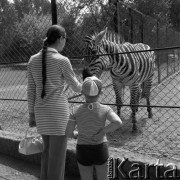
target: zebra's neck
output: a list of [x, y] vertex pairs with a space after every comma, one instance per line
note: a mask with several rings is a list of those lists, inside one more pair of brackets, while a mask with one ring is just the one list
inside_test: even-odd
[[119, 53], [120, 46], [123, 46], [120, 44], [118, 44], [114, 42], [106, 40], [103, 40], [102, 42], [102, 46], [106, 53], [109, 54], [107, 53], [112, 53], [112, 54], [108, 56], [110, 56], [109, 60], [110, 58], [110, 62], [109, 66], [111, 67], [113, 66], [115, 62], [115, 58], [118, 58], [118, 61], [120, 61], [119, 54], [113, 54], [115, 53]]

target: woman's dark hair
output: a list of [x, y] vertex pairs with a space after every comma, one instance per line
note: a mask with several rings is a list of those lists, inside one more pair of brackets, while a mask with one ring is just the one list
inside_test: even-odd
[[42, 82], [43, 86], [41, 96], [42, 100], [46, 94], [45, 90], [46, 78], [46, 57], [47, 47], [52, 44], [56, 42], [56, 40], [60, 38], [61, 36], [65, 38], [66, 34], [65, 30], [62, 26], [58, 25], [53, 25], [48, 29], [47, 33], [46, 38], [44, 41], [42, 51]]
[[82, 72], [83, 82], [85, 78], [93, 76], [93, 75], [90, 71], [88, 67], [85, 67]]

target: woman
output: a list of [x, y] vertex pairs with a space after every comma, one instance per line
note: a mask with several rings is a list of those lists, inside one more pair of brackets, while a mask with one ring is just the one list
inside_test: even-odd
[[64, 180], [65, 160], [66, 155], [67, 139], [65, 135], [65, 131], [69, 117], [69, 108], [67, 98], [64, 93], [65, 87], [65, 81], [75, 92], [81, 92], [81, 85], [75, 76], [70, 62], [68, 58], [58, 53], [62, 51], [65, 45], [66, 41], [66, 33], [64, 28], [58, 25], [53, 25], [48, 29], [46, 38], [43, 45], [43, 49], [38, 53], [32, 56], [31, 57], [28, 64], [28, 96], [29, 120], [29, 124], [32, 128], [36, 123], [37, 128], [37, 132], [42, 135], [43, 140], [44, 144], [44, 148], [42, 153], [41, 164], [41, 180]]

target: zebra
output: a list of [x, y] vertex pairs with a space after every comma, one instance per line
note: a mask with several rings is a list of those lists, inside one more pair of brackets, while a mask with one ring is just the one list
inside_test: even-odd
[[[131, 112], [132, 124], [132, 130], [133, 132], [137, 130], [136, 119], [136, 113], [138, 110], [138, 106], [140, 97], [142, 98], [146, 98], [147, 106], [148, 118], [152, 118], [152, 111], [150, 105], [150, 92], [152, 85], [152, 81], [154, 73], [155, 65], [155, 55], [154, 51], [141, 52], [133, 53], [125, 53], [128, 52], [137, 51], [150, 50], [150, 46], [142, 43], [133, 44], [126, 42], [118, 43], [112, 40], [106, 39], [107, 28], [99, 33], [90, 34], [83, 39], [86, 43], [85, 53], [88, 55], [97, 55], [95, 56], [89, 56], [85, 57], [85, 61], [88, 65], [89, 71], [93, 74], [99, 77], [103, 71], [109, 71], [112, 79], [113, 87], [116, 97], [117, 113], [120, 117], [120, 112], [122, 105], [122, 89], [127, 85], [130, 89], [130, 105], [132, 113]], [[105, 54], [108, 54], [104, 56], [97, 56]], [[122, 54], [116, 54], [118, 53], [124, 53]]]

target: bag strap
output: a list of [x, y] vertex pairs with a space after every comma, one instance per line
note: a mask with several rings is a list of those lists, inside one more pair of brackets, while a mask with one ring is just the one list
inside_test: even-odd
[[[25, 132], [25, 138], [27, 138], [27, 133], [28, 135], [29, 129], [32, 127], [28, 127]], [[36, 133], [35, 137], [39, 136], [37, 133], [37, 127], [36, 129]]]
[[28, 127], [25, 132], [25, 138], [27, 138], [28, 130], [29, 132], [30, 127]]

